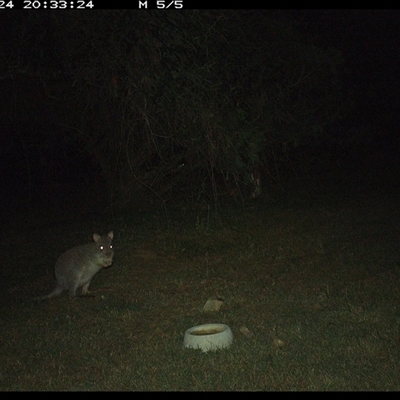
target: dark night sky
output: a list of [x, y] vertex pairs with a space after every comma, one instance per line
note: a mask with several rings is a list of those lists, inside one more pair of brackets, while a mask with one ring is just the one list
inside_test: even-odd
[[[380, 117], [383, 110], [391, 114], [386, 117], [393, 123], [397, 123], [398, 94], [400, 87], [399, 79], [400, 75], [400, 12], [396, 10], [293, 10], [288, 12], [297, 20], [302, 31], [313, 37], [317, 44], [334, 47], [340, 50], [343, 54], [348, 72], [348, 85], [353, 86], [360, 95], [357, 100], [364, 104], [368, 109], [368, 114], [374, 117]], [[0, 34], [7, 35], [12, 17], [10, 12], [8, 16], [2, 15], [0, 30]]]
[[304, 30], [317, 39], [317, 43], [325, 44], [339, 49], [342, 53], [349, 71], [348, 84], [352, 86], [359, 95], [356, 99], [361, 105], [359, 113], [366, 118], [372, 119], [376, 118], [378, 122], [393, 130], [399, 127], [398, 110], [399, 106], [400, 48], [400, 12], [396, 10], [309, 10], [298, 12], [299, 18], [304, 22], [306, 27]]
[[[302, 31], [313, 37], [317, 44], [334, 47], [342, 52], [348, 69], [349, 77], [347, 84], [354, 87], [361, 94], [357, 100], [368, 108], [367, 113], [373, 117], [380, 117], [382, 112], [391, 114], [386, 116], [390, 123], [397, 124], [397, 111], [399, 103], [397, 94], [400, 88], [399, 79], [400, 51], [400, 12], [396, 10], [293, 10], [288, 12], [297, 20]], [[0, 33], [7, 35], [10, 21], [4, 14], [1, 20]], [[8, 18], [13, 18], [9, 12]]]

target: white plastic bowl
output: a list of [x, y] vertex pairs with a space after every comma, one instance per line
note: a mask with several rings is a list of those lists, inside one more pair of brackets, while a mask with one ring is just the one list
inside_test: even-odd
[[233, 335], [231, 330], [228, 325], [217, 323], [210, 323], [212, 324], [207, 324], [195, 326], [187, 330], [184, 337], [184, 347], [196, 349], [200, 349], [204, 352], [213, 351], [229, 347], [233, 341]]

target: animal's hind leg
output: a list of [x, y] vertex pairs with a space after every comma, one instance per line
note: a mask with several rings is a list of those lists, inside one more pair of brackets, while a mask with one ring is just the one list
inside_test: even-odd
[[70, 298], [76, 297], [77, 296], [76, 292], [79, 286], [79, 281], [73, 284], [69, 285], [69, 294]]
[[82, 295], [92, 297], [94, 297], [93, 293], [92, 295], [91, 293], [88, 289], [91, 282], [90, 280], [89, 282], [84, 285], [83, 284], [82, 291]]

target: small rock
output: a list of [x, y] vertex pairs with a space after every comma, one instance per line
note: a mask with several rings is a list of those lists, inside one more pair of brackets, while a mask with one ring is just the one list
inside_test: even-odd
[[254, 335], [254, 333], [250, 331], [247, 327], [244, 326], [240, 328], [240, 332], [246, 337], [248, 338], [252, 338]]

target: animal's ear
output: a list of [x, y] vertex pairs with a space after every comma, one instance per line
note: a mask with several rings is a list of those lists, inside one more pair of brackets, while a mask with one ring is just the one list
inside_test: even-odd
[[107, 235], [107, 237], [111, 239], [112, 241], [113, 237], [113, 231], [110, 231]]
[[93, 239], [96, 243], [100, 238], [100, 235], [96, 233], [94, 233], [93, 235]]

